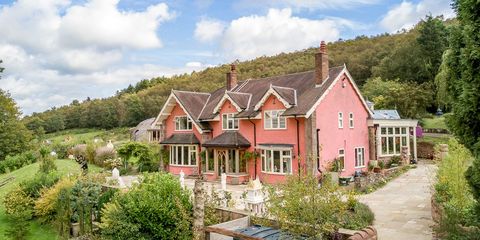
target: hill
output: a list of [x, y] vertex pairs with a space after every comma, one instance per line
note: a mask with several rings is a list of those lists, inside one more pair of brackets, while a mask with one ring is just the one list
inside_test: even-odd
[[[92, 100], [88, 98], [82, 102], [74, 100], [71, 104], [26, 117], [24, 121], [29, 129], [39, 132], [54, 132], [65, 129], [78, 128], [98, 128], [109, 129], [117, 127], [133, 126], [145, 119], [156, 116], [170, 93], [171, 89], [178, 89], [194, 91], [210, 92], [224, 85], [225, 75], [229, 70], [229, 64], [224, 64], [219, 66], [207, 68], [202, 71], [168, 77], [161, 77], [140, 81], [136, 85], [117, 92], [113, 97]], [[432, 82], [436, 72], [427, 70], [432, 66], [431, 59], [440, 59], [446, 44], [446, 38], [444, 22], [431, 16], [419, 23], [414, 29], [394, 34], [384, 34], [372, 37], [360, 36], [351, 40], [341, 40], [328, 44], [330, 66], [337, 66], [346, 64], [357, 84], [361, 86], [370, 78], [379, 77], [392, 80], [397, 79], [404, 82], [415, 82], [419, 83]], [[312, 70], [314, 66], [314, 54], [319, 48], [311, 48], [289, 53], [283, 53], [269, 57], [265, 56], [250, 60], [237, 63], [238, 76], [239, 80], [272, 76]], [[439, 22], [441, 26], [441, 40], [421, 37], [423, 26], [434, 29]], [[432, 51], [425, 47], [440, 41], [441, 45], [433, 52], [437, 55], [432, 55]], [[433, 27], [425, 23], [434, 22]], [[428, 29], [427, 33], [430, 37], [432, 31]]]

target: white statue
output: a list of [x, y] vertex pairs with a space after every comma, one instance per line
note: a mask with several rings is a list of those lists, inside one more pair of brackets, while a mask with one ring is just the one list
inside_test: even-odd
[[184, 176], [185, 178], [185, 174], [182, 169], [180, 172], [180, 183], [182, 188], [186, 187], [185, 186], [185, 181]]
[[120, 173], [118, 169], [116, 168], [115, 167], [112, 171], [112, 178], [114, 179], [118, 179], [120, 177]]
[[107, 148], [112, 149], [114, 148], [114, 146], [111, 140], [109, 140], [109, 142], [107, 144]]
[[221, 186], [223, 191], [226, 191], [227, 190], [227, 186], [226, 188], [227, 184], [226, 183], [227, 177], [225, 173], [222, 173], [221, 176]]

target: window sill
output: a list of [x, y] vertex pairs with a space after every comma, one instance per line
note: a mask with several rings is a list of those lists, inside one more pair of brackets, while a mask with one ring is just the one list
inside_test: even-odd
[[216, 173], [212, 171], [210, 172], [211, 171], [207, 172], [202, 172], [202, 174], [210, 175], [214, 175]]
[[195, 167], [199, 167], [196, 165], [185, 165], [173, 164], [169, 164], [169, 166], [178, 167], [193, 167], [191, 168]]
[[359, 169], [367, 167], [364, 165], [362, 166], [355, 166], [355, 169]]
[[283, 130], [287, 130], [287, 128], [264, 128], [264, 130], [268, 131]]
[[247, 173], [226, 173], [226, 176], [229, 177], [236, 177], [249, 176], [249, 174]]
[[173, 131], [178, 132], [186, 132], [194, 130], [192, 129], [178, 130], [177, 130], [176, 129]]
[[285, 173], [271, 172], [267, 172], [263, 171], [260, 173], [264, 174], [275, 175], [290, 175], [293, 173]]

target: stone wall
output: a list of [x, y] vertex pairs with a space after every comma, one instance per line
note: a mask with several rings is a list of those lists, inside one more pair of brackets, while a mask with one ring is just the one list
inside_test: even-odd
[[418, 142], [417, 145], [417, 154], [418, 158], [431, 159], [435, 158], [434, 157], [434, 144], [429, 142]]
[[356, 176], [354, 180], [355, 184], [355, 188], [360, 191], [364, 191], [365, 190], [370, 186], [380, 182], [386, 182], [388, 177], [389, 177], [397, 172], [402, 170], [403, 166], [397, 166], [399, 167], [395, 167], [387, 169], [383, 169], [380, 173], [368, 172], [368, 174], [364, 176], [357, 177]]

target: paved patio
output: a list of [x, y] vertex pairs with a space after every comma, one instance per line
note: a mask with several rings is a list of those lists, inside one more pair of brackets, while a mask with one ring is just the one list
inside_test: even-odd
[[412, 169], [406, 173], [390, 182], [382, 188], [372, 193], [366, 195], [360, 196], [360, 201], [365, 203], [370, 206], [375, 215], [374, 227], [378, 230], [379, 239], [398, 240], [410, 239], [421, 240], [429, 240], [433, 239], [432, 230], [433, 221], [431, 217], [431, 189], [435, 174], [436, 166], [428, 163], [420, 162], [416, 169]]

